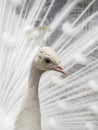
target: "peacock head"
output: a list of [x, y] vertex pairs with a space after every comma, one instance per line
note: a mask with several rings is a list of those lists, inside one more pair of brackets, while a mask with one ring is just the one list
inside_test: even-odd
[[64, 74], [64, 75], [68, 75], [67, 74], [64, 70], [60, 65], [60, 62], [58, 57], [55, 51], [54, 51], [49, 47], [43, 47], [41, 48], [40, 48], [39, 52], [34, 59], [36, 67], [43, 72], [45, 72], [49, 70], [52, 70], [60, 72]]

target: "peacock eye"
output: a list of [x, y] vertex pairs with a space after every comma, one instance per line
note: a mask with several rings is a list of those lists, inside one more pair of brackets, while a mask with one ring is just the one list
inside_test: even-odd
[[44, 58], [45, 63], [51, 63], [51, 60], [48, 58]]

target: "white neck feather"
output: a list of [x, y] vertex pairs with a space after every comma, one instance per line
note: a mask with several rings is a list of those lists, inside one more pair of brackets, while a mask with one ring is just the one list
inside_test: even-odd
[[18, 116], [17, 117], [15, 124], [15, 129], [13, 130], [41, 130], [41, 121], [40, 108], [39, 104], [38, 89], [39, 81], [41, 76], [41, 72], [38, 70], [34, 64], [35, 63], [32, 63], [30, 72], [29, 81], [29, 85], [28, 90], [24, 98], [23, 102], [22, 107]]

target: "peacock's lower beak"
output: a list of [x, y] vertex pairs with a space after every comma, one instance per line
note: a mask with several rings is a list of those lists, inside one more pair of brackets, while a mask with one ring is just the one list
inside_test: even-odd
[[66, 71], [65, 73], [65, 71], [61, 66], [57, 66], [55, 70], [59, 72], [60, 72], [66, 76], [68, 75]]

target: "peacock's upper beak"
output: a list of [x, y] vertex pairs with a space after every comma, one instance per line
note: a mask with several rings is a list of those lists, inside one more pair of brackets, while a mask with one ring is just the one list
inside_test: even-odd
[[58, 66], [54, 69], [59, 72], [60, 72], [66, 76], [68, 75], [66, 71], [60, 66]]

